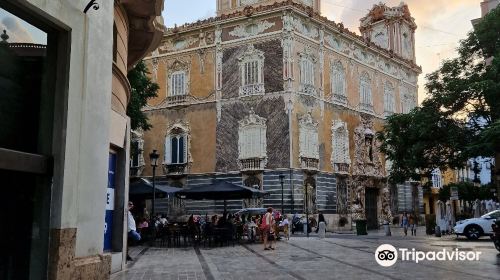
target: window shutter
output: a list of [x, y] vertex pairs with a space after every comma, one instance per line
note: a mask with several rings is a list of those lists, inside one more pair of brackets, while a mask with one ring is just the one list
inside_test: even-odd
[[178, 141], [178, 159], [177, 163], [181, 163], [179, 164], [185, 163], [187, 162], [186, 157], [187, 159], [187, 147], [186, 143], [187, 137], [186, 135], [181, 135], [183, 136], [179, 136]]
[[165, 158], [165, 164], [170, 164], [172, 163], [171, 150], [171, 136], [167, 136], [165, 142], [165, 155], [164, 160]]

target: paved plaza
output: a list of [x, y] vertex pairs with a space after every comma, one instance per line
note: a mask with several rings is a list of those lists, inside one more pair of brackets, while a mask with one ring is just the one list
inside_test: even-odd
[[[371, 232], [366, 236], [357, 236], [349, 234], [329, 234], [324, 240], [314, 236], [307, 238], [299, 235], [293, 237], [288, 241], [279, 241], [275, 251], [264, 251], [262, 244], [249, 244], [211, 248], [153, 248], [143, 247], [135, 248], [136, 255], [125, 271], [112, 275], [112, 280], [134, 279], [208, 279], [292, 279], [441, 279], [499, 279], [500, 271], [500, 256], [488, 237], [472, 242], [452, 236], [445, 236], [441, 238], [422, 236], [413, 237], [409, 236], [405, 237], [396, 229], [393, 236], [386, 237], [380, 232]], [[461, 251], [481, 251], [480, 261], [441, 261], [403, 262], [399, 260], [396, 264], [390, 267], [382, 267], [375, 261], [374, 252], [378, 246], [387, 243], [399, 248], [406, 248], [424, 251], [441, 251], [445, 249], [450, 252], [457, 248]]]

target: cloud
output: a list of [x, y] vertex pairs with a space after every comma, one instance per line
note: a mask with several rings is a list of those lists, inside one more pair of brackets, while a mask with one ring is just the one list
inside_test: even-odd
[[8, 16], [2, 18], [0, 24], [0, 32], [4, 33], [3, 30], [6, 30], [9, 37], [8, 42], [13, 43], [32, 43], [34, 42], [33, 38], [26, 28], [22, 24], [20, 20], [14, 17]]
[[[460, 39], [464, 39], [466, 34], [473, 28], [469, 20], [480, 17], [480, 1], [462, 0], [407, 0], [408, 7], [418, 26], [415, 35], [416, 63], [422, 66], [423, 73], [419, 78], [419, 99], [420, 103], [424, 99], [426, 94], [424, 89], [425, 75], [437, 70], [443, 60], [455, 57], [457, 54], [455, 50], [458, 47]], [[322, 14], [327, 17], [337, 22], [341, 22], [352, 31], [360, 35], [359, 28], [360, 22], [359, 20], [367, 14], [374, 4], [378, 4], [381, 0], [328, 0], [322, 2]], [[386, 6], [393, 7], [399, 5], [401, 0], [385, 0]]]

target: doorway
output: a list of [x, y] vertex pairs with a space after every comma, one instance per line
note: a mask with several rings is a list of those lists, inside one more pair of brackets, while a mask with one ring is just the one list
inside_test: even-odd
[[367, 220], [367, 228], [370, 229], [378, 229], [377, 205], [378, 195], [378, 189], [376, 188], [366, 188], [365, 191], [365, 212]]

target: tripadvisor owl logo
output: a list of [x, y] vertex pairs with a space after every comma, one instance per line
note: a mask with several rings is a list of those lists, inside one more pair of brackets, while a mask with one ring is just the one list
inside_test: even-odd
[[375, 259], [378, 264], [384, 267], [390, 267], [396, 263], [399, 255], [401, 261], [409, 261], [417, 264], [422, 261], [479, 261], [482, 252], [478, 251], [467, 251], [456, 248], [452, 250], [443, 249], [439, 251], [421, 251], [414, 248], [410, 249], [406, 248], [401, 248], [397, 249], [393, 246], [389, 244], [382, 244], [375, 250]]
[[382, 244], [376, 249], [375, 254], [375, 259], [378, 264], [385, 267], [389, 267], [393, 265], [397, 262], [398, 257], [398, 253], [396, 248], [393, 246], [389, 244]]

